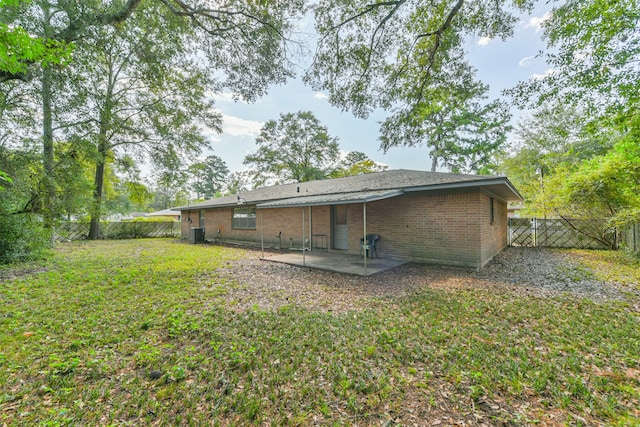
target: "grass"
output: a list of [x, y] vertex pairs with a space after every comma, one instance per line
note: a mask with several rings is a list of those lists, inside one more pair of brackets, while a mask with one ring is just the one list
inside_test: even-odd
[[[483, 421], [492, 425], [640, 425], [640, 317], [628, 302], [597, 303], [569, 298], [540, 299], [482, 290], [425, 290], [392, 304], [338, 314], [285, 306], [273, 311], [231, 311], [224, 292], [236, 284], [217, 278], [216, 271], [228, 267], [228, 261], [247, 255], [242, 249], [180, 244], [165, 239], [62, 244], [49, 264], [30, 267], [32, 272], [0, 284], [0, 425], [313, 425], [381, 425], [392, 419], [403, 424], [452, 420]], [[629, 287], [639, 283], [634, 264], [616, 252], [580, 252], [585, 270], [613, 281], [617, 267]]]

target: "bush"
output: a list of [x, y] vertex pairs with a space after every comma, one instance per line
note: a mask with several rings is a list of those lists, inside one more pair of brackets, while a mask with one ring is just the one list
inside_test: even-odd
[[4, 264], [23, 261], [27, 261], [44, 258], [48, 254], [50, 246], [50, 234], [44, 229], [40, 217], [32, 214], [10, 214], [0, 211], [0, 264]]

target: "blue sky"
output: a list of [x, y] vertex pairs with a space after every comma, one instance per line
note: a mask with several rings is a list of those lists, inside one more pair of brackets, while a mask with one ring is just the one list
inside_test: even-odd
[[[280, 114], [305, 110], [312, 111], [323, 125], [327, 127], [331, 136], [338, 137], [341, 151], [361, 151], [377, 162], [385, 164], [391, 169], [429, 170], [430, 164], [427, 147], [406, 148], [402, 147], [392, 148], [385, 155], [379, 148], [378, 134], [379, 124], [385, 117], [385, 111], [377, 111], [365, 120], [356, 118], [348, 112], [343, 112], [329, 104], [324, 94], [316, 92], [302, 83], [300, 79], [295, 79], [282, 86], [272, 87], [267, 94], [256, 102], [248, 104], [240, 101], [233, 101], [230, 92], [214, 96], [217, 108], [223, 115], [223, 135], [211, 135], [213, 152], [224, 160], [232, 172], [246, 169], [242, 163], [245, 156], [256, 149], [254, 141], [261, 127], [267, 120], [278, 119]], [[520, 81], [549, 73], [549, 67], [542, 58], [535, 58], [539, 51], [544, 48], [539, 25], [548, 9], [548, 5], [542, 5], [530, 15], [523, 15], [515, 30], [514, 36], [506, 41], [483, 39], [469, 40], [467, 48], [469, 62], [478, 70], [478, 78], [490, 86], [490, 98], [501, 97], [501, 91], [512, 87]], [[514, 109], [514, 126], [525, 113]]]

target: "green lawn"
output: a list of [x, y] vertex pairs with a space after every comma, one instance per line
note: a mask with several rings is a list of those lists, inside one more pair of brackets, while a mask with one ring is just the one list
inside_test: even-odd
[[[467, 422], [494, 425], [640, 425], [640, 320], [637, 301], [596, 303], [567, 296], [555, 299], [532, 298], [486, 290], [437, 290], [427, 288], [389, 304], [372, 304], [371, 308], [343, 313], [304, 310], [290, 305], [274, 311], [238, 311], [228, 304], [225, 293], [238, 284], [217, 277], [216, 270], [231, 265], [227, 261], [248, 255], [245, 250], [156, 240], [143, 240], [75, 243], [60, 245], [50, 263], [0, 269], [0, 316], [0, 425], [381, 425]], [[615, 252], [581, 252], [585, 267], [614, 281], [618, 270], [626, 285], [639, 286], [640, 264]]]

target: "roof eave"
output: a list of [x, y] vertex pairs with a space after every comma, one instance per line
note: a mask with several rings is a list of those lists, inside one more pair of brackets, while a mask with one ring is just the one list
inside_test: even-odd
[[505, 185], [515, 197], [513, 200], [522, 201], [523, 199], [520, 193], [515, 188], [511, 182], [505, 177], [499, 177], [497, 178], [491, 178], [484, 180], [463, 181], [463, 182], [446, 183], [404, 188], [405, 192], [435, 191], [442, 190], [448, 190], [468, 188], [476, 188], [493, 185]]

